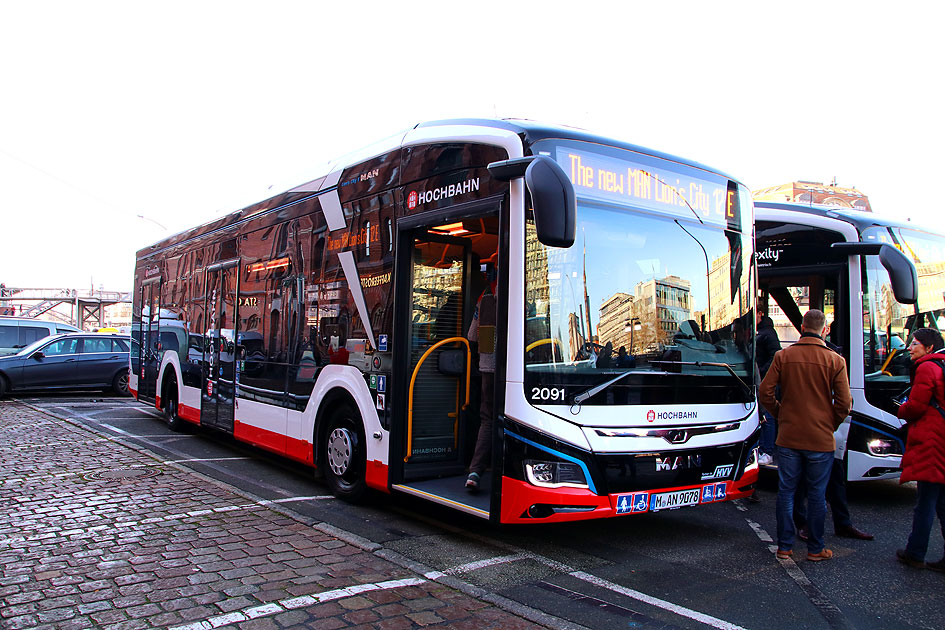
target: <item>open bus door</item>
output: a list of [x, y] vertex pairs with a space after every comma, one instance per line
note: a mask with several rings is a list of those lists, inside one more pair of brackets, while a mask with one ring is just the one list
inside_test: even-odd
[[[137, 370], [138, 382], [138, 401], [155, 402], [157, 374], [160, 364], [159, 339], [159, 321], [161, 286], [159, 277], [150, 281], [143, 283], [137, 296], [136, 315], [141, 315], [136, 318], [137, 330], [132, 330], [132, 345], [137, 345], [138, 365], [132, 366]], [[132, 357], [136, 353], [133, 348]]]
[[207, 268], [206, 289], [206, 311], [209, 325], [205, 333], [205, 352], [203, 364], [204, 375], [201, 395], [200, 424], [220, 429], [229, 433], [233, 432], [235, 407], [234, 402], [238, 380], [238, 363], [236, 359], [238, 270], [238, 261], [231, 261]]
[[401, 229], [398, 245], [398, 292], [400, 308], [394, 354], [400, 358], [394, 381], [398, 400], [392, 428], [394, 448], [391, 456], [395, 489], [439, 502], [483, 518], [489, 518], [492, 481], [489, 471], [482, 476], [480, 493], [471, 493], [465, 489], [466, 470], [475, 444], [478, 430], [480, 379], [475, 350], [466, 337], [476, 303], [485, 285], [478, 268], [485, 251], [494, 252], [498, 241], [498, 214], [494, 211], [489, 217], [439, 219], [437, 223], [407, 230]]

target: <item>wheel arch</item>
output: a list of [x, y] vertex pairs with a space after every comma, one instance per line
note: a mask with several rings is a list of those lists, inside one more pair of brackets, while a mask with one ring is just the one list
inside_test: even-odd
[[348, 390], [340, 386], [336, 386], [327, 392], [323, 398], [316, 413], [312, 437], [313, 459], [317, 467], [322, 468], [324, 463], [320, 461], [319, 451], [319, 445], [325, 437], [326, 419], [335, 409], [342, 405], [350, 406], [361, 419], [360, 426], [365, 435], [365, 442], [367, 443], [366, 429], [363, 416], [355, 399]]
[[161, 408], [161, 399], [165, 396], [167, 380], [166, 378], [169, 373], [173, 373], [178, 389], [178, 402], [180, 399], [180, 385], [182, 382], [182, 375], [178, 357], [176, 352], [170, 351], [166, 351], [161, 365], [155, 385], [155, 392], [158, 394], [156, 402], [156, 407]]
[[348, 404], [357, 414], [365, 441], [369, 487], [388, 493], [389, 431], [381, 424], [373, 397], [362, 372], [352, 366], [330, 365], [321, 369], [310, 399], [310, 408], [304, 413], [311, 425], [302, 429], [301, 439], [312, 439], [314, 465], [321, 467], [323, 463], [319, 461], [319, 442], [329, 414], [339, 404]]

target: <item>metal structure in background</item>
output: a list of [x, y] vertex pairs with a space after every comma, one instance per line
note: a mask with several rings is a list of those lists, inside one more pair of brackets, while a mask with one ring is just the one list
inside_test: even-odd
[[[0, 315], [33, 318], [41, 317], [54, 320], [66, 321], [82, 329], [86, 329], [86, 325], [102, 327], [105, 323], [105, 307], [115, 304], [131, 303], [131, 292], [95, 290], [83, 290], [56, 288], [24, 288], [6, 287], [0, 283]], [[70, 308], [68, 316], [55, 308], [67, 304]]]

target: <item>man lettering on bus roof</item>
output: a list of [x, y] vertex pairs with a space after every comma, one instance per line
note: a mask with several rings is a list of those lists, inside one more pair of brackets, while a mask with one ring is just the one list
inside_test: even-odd
[[497, 311], [496, 289], [498, 265], [494, 265], [488, 272], [488, 284], [478, 300], [467, 337], [472, 342], [478, 343], [479, 361], [479, 369], [481, 376], [480, 425], [465, 487], [472, 492], [478, 491], [481, 477], [488, 465], [491, 457], [495, 379], [495, 338]]
[[[770, 367], [760, 386], [760, 402], [778, 421], [777, 445], [779, 481], [776, 512], [778, 540], [777, 558], [790, 559], [796, 532], [793, 517], [795, 494], [802, 475], [808, 482], [808, 523], [807, 560], [812, 561], [829, 560], [834, 554], [824, 546], [824, 527], [826, 512], [825, 493], [833, 462], [835, 447], [834, 433], [850, 412], [852, 401], [844, 359], [825, 345], [822, 335], [827, 319], [822, 311], [811, 309], [803, 316], [800, 340], [775, 354]], [[775, 391], [780, 386], [781, 400], [776, 399]]]

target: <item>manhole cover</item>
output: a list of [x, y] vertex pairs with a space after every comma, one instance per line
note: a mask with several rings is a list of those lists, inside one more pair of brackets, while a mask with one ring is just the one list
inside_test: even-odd
[[135, 478], [144, 478], [156, 476], [161, 474], [161, 472], [152, 468], [130, 468], [126, 469], [116, 469], [97, 471], [84, 475], [85, 480], [121, 480]]

